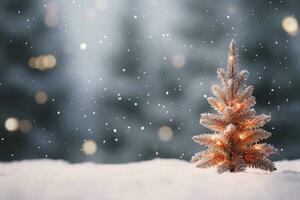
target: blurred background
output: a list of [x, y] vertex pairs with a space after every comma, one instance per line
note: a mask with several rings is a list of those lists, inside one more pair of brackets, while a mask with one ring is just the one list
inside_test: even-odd
[[300, 43], [298, 21], [300, 17], [300, 2], [296, 0], [267, 1], [225, 0], [221, 1], [203, 0], [141, 0], [22, 0], [0, 0], [0, 161], [43, 158], [62, 159], [72, 162], [92, 161], [106, 163], [118, 163], [150, 159], [158, 157], [183, 159], [189, 160], [193, 154], [204, 148], [192, 142], [191, 136], [210, 131], [199, 125], [200, 112], [213, 112], [205, 99], [211, 95], [210, 86], [218, 82], [215, 71], [220, 67], [226, 67], [228, 43], [234, 38], [239, 46], [240, 68], [250, 71], [248, 83], [255, 86], [254, 94], [257, 100], [256, 111], [272, 115], [272, 121], [264, 128], [274, 133], [269, 141], [279, 149], [279, 155], [272, 156], [274, 160], [287, 159], [295, 159], [300, 157], [300, 135], [297, 127], [300, 117], [300, 55]]

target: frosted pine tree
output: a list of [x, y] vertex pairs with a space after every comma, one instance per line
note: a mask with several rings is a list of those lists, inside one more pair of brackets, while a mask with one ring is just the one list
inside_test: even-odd
[[248, 71], [245, 70], [239, 71], [237, 64], [238, 62], [238, 54], [236, 45], [233, 39], [229, 46], [228, 65], [226, 73], [224, 69], [217, 69], [218, 77], [222, 83], [222, 87], [218, 85], [212, 85], [213, 94], [217, 97], [209, 97], [208, 102], [219, 114], [202, 113], [200, 121], [201, 124], [215, 132], [214, 134], [204, 134], [193, 137], [193, 140], [197, 143], [207, 146], [208, 150], [198, 153], [192, 157], [192, 162], [195, 162], [197, 167], [203, 168], [217, 166], [219, 174], [226, 171], [235, 172], [243, 171], [248, 167], [257, 168], [268, 171], [272, 171], [276, 170], [275, 166], [267, 157], [271, 154], [276, 153], [276, 149], [272, 146], [265, 143], [258, 143], [258, 142], [271, 136], [271, 133], [266, 131], [261, 128], [264, 124], [270, 121], [271, 117], [268, 115], [256, 115], [255, 109], [251, 108], [255, 105], [255, 97], [251, 95], [253, 91], [253, 86], [244, 87], [244, 83], [248, 76]]

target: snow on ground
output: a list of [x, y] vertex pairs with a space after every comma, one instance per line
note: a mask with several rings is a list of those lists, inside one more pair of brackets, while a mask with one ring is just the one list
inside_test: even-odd
[[193, 199], [198, 200], [227, 199], [234, 200], [257, 199], [268, 200], [266, 199], [279, 200], [285, 199], [294, 200], [300, 200], [300, 160], [277, 162], [278, 171], [274, 173], [270, 173], [256, 170], [249, 170], [245, 173], [231, 173], [217, 174], [215, 169], [200, 169], [196, 168], [190, 163], [185, 161], [172, 159], [158, 159], [156, 160], [116, 165], [88, 163], [78, 164], [70, 164], [64, 161], [44, 160], [23, 161], [8, 163], [0, 163], [0, 199], [3, 200], [7, 199], [11, 200], [16, 199], [29, 200], [58, 199], [65, 200], [88, 199], [110, 200], [112, 199], [133, 200], [137, 199], [148, 200], [166, 200]]

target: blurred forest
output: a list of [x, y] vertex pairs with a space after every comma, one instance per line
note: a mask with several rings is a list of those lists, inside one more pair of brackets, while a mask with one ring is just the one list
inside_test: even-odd
[[92, 161], [96, 162], [115, 163], [143, 160], [159, 157], [189, 160], [193, 154], [201, 148], [191, 140], [192, 136], [209, 131], [199, 124], [200, 113], [212, 111], [205, 98], [212, 95], [210, 89], [211, 85], [218, 82], [215, 70], [220, 67], [226, 67], [228, 43], [234, 38], [237, 42], [239, 49], [240, 68], [250, 71], [248, 83], [254, 85], [257, 104], [254, 108], [259, 113], [272, 114], [272, 121], [265, 128], [274, 134], [268, 141], [279, 149], [279, 155], [272, 156], [274, 160], [287, 159], [295, 159], [300, 157], [300, 136], [297, 132], [297, 122], [300, 117], [299, 68], [300, 63], [298, 52], [300, 52], [298, 26], [300, 1], [234, 1], [188, 0], [144, 1], [132, 0], [120, 1], [96, 0], [78, 1], [48, 0], [1, 0], [0, 5], [0, 130], [0, 161], [43, 158], [63, 159], [72, 162]]

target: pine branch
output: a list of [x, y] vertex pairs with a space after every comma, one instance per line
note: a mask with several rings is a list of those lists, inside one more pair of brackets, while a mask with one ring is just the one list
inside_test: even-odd
[[238, 56], [237, 47], [234, 40], [233, 39], [230, 43], [229, 47], [228, 58], [228, 65], [227, 74], [229, 78], [234, 78], [236, 75], [238, 70], [237, 66], [238, 60]]
[[268, 138], [271, 137], [272, 133], [266, 131], [262, 129], [255, 129], [251, 130], [248, 130], [240, 134], [239, 137], [243, 142], [246, 145], [248, 145], [256, 143], [260, 141]]
[[234, 121], [234, 120], [237, 115], [235, 115], [235, 111], [233, 107], [226, 107], [226, 109], [224, 110], [222, 119], [228, 122], [230, 122]]
[[222, 133], [224, 137], [228, 138], [228, 136], [230, 136], [234, 134], [236, 132], [237, 128], [235, 125], [231, 124], [230, 123]]
[[228, 98], [229, 99], [234, 99], [235, 95], [235, 83], [233, 79], [229, 79], [228, 84], [228, 88], [227, 86], [226, 91]]
[[246, 87], [238, 96], [237, 102], [238, 101], [239, 102], [247, 101], [245, 100], [249, 98], [252, 97], [252, 92], [253, 94], [254, 87], [250, 85], [251, 86]]
[[218, 77], [221, 81], [221, 82], [224, 87], [228, 87], [228, 84], [227, 83], [229, 79], [224, 69], [220, 68], [218, 68], [217, 71]]
[[220, 164], [218, 165], [217, 170], [218, 173], [223, 173], [227, 171], [234, 172], [242, 172], [246, 170], [247, 165], [243, 158], [241, 156], [237, 156], [235, 159], [230, 161], [226, 160]]
[[271, 120], [271, 116], [269, 115], [261, 114], [263, 115], [258, 115], [255, 117], [251, 119], [246, 119], [242, 124], [242, 128], [245, 129], [249, 129], [262, 127], [262, 126]]
[[249, 73], [247, 70], [243, 70], [239, 73], [238, 84], [239, 86], [243, 86], [241, 85], [248, 79]]
[[218, 85], [213, 85], [212, 87], [212, 91], [215, 96], [224, 103], [227, 104], [226, 95], [222, 88]]
[[206, 127], [216, 132], [222, 132], [226, 127], [228, 123], [225, 121], [218, 115], [208, 113], [205, 113], [201, 114], [200, 124], [201, 124]]
[[246, 70], [242, 70], [239, 74], [239, 75], [238, 79], [235, 93], [239, 92], [237, 91], [240, 90], [243, 85], [243, 84], [248, 78], [249, 72]]
[[251, 108], [252, 107], [256, 104], [255, 97], [252, 96], [246, 99], [241, 103], [245, 109]]
[[258, 152], [266, 156], [268, 156], [272, 154], [275, 154], [277, 151], [277, 149], [271, 145], [269, 145], [265, 143], [261, 144], [257, 144], [253, 145], [252, 149], [253, 149]]
[[252, 168], [256, 168], [261, 169], [263, 170], [272, 172], [276, 170], [276, 168], [273, 162], [268, 159], [264, 158], [265, 159], [257, 160], [253, 161], [249, 163], [247, 163], [247, 167], [248, 166]]
[[240, 156], [236, 156], [234, 159], [233, 158], [229, 164], [229, 171], [232, 172], [242, 172], [246, 170], [247, 165], [244, 159], [242, 159], [244, 158]]
[[192, 162], [196, 162], [196, 167], [203, 168], [212, 167], [221, 163], [224, 162], [225, 157], [224, 154], [218, 152], [206, 151], [201, 154], [197, 154], [192, 158]]
[[214, 108], [218, 113], [222, 113], [224, 110], [226, 106], [223, 102], [218, 99], [217, 99], [213, 97], [208, 97], [207, 99], [212, 108]]
[[193, 136], [193, 138], [192, 138], [196, 143], [207, 146], [208, 147], [214, 147], [220, 150], [223, 150], [225, 143], [222, 138], [221, 135], [215, 134], [203, 134], [201, 135]]
[[242, 105], [239, 105], [239, 109], [238, 109], [235, 111], [239, 113], [236, 115], [240, 118], [238, 119], [243, 119], [254, 118], [256, 115], [256, 111], [254, 109], [250, 109], [246, 108]]

